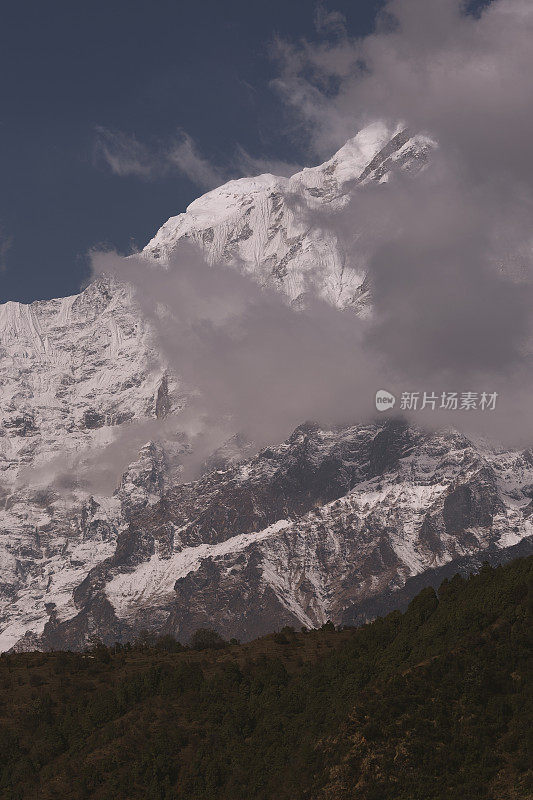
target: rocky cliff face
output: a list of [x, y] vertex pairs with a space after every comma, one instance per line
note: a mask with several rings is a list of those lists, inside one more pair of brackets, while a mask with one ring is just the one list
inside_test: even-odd
[[284, 444], [263, 450], [250, 460], [212, 471], [193, 483], [171, 487], [157, 503], [133, 512], [111, 555], [94, 565], [72, 596], [77, 613], [62, 622], [52, 615], [37, 643], [43, 647], [81, 647], [91, 634], [110, 640], [131, 638], [144, 628], [171, 633], [185, 641], [197, 627], [214, 626], [228, 637], [251, 638], [284, 624], [316, 626], [330, 619], [338, 625], [365, 620], [399, 603], [395, 593], [401, 590], [403, 599], [410, 596], [409, 582], [417, 576], [430, 580], [482, 561], [503, 559], [520, 545], [525, 552], [531, 545], [530, 499], [533, 464], [530, 454], [490, 451], [456, 433], [427, 434], [408, 427], [399, 419], [383, 423], [326, 431], [313, 424], [301, 425]]
[[[127, 286], [100, 278], [77, 296], [25, 305], [9, 302], [0, 308], [0, 648], [83, 646], [90, 635], [123, 639], [148, 626], [177, 633], [182, 638], [201, 624], [215, 625], [227, 635], [252, 636], [285, 622], [314, 625], [330, 617], [337, 622], [372, 613], [382, 599], [418, 574], [487, 552], [501, 552], [528, 539], [532, 479], [529, 454], [491, 452], [453, 434], [429, 437], [397, 423], [327, 432], [313, 426], [299, 428], [290, 440], [251, 459], [243, 457], [241, 443], [233, 442], [209, 461], [205, 475], [194, 483], [178, 485], [177, 465], [183, 445], [165, 424], [186, 404], [178, 380], [162, 361], [149, 326], [143, 321]], [[367, 180], [386, 182], [396, 169], [417, 172], [434, 144], [424, 138], [374, 125], [349, 142], [327, 163], [284, 180], [271, 175], [231, 182], [194, 202], [185, 213], [168, 221], [145, 249], [146, 258], [165, 263], [184, 236], [199, 244], [211, 262], [240, 263], [261, 283], [277, 288], [296, 304], [311, 290], [335, 305], [364, 313], [368, 296], [364, 264], [348, 264], [337, 239], [308, 227], [306, 211], [323, 205], [336, 210]]]

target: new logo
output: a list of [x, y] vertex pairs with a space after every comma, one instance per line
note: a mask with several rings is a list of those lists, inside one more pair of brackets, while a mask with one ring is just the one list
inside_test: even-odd
[[394, 407], [396, 400], [395, 396], [385, 390], [379, 390], [376, 392], [375, 401], [376, 409], [379, 411], [386, 411]]

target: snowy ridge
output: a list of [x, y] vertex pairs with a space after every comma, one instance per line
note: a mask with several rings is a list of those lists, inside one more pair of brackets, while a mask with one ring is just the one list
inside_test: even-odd
[[237, 553], [254, 543], [261, 541], [279, 532], [289, 525], [288, 521], [280, 520], [262, 531], [248, 534], [241, 534], [223, 542], [214, 545], [204, 544], [186, 548], [174, 554], [169, 558], [162, 558], [160, 553], [156, 552], [133, 573], [123, 573], [116, 576], [106, 585], [105, 592], [119, 617], [135, 616], [136, 610], [146, 605], [152, 606], [172, 600], [175, 581], [198, 569], [205, 558], [215, 558], [231, 553]]
[[148, 329], [138, 315], [129, 288], [101, 279], [76, 296], [26, 305], [12, 302], [0, 306], [1, 419], [0, 442], [0, 622], [0, 648], [11, 646], [28, 627], [41, 629], [48, 617], [46, 605], [54, 602], [58, 616], [72, 606], [72, 590], [86, 570], [113, 551], [117, 535], [124, 522], [119, 498], [109, 498], [104, 475], [91, 484], [99, 463], [98, 458], [114, 440], [119, 426], [131, 420], [142, 420], [154, 415], [157, 393], [164, 374], [164, 366], [156, 367]]
[[326, 206], [332, 210], [343, 207], [358, 186], [373, 180], [386, 181], [395, 168], [415, 170], [422, 166], [435, 143], [423, 136], [411, 136], [399, 127], [393, 131], [380, 122], [366, 128], [346, 144], [329, 160], [319, 167], [307, 168], [287, 179], [268, 174], [231, 181], [194, 201], [185, 213], [169, 219], [145, 248], [144, 254], [167, 264], [180, 240], [188, 238], [200, 245], [210, 263], [240, 263], [262, 283], [281, 290], [293, 301], [300, 301], [310, 290], [338, 307], [354, 306], [358, 309], [362, 301], [361, 292], [367, 265], [347, 263], [347, 257], [336, 237], [324, 231], [309, 228], [302, 210]]
[[[105, 621], [115, 632], [149, 626], [185, 637], [199, 624], [215, 624], [227, 632], [246, 637], [272, 628], [272, 620], [316, 626], [331, 618], [337, 624], [351, 620], [356, 610], [375, 597], [404, 588], [409, 578], [477, 557], [485, 558], [519, 542], [531, 542], [533, 526], [530, 520], [533, 504], [529, 496], [533, 467], [527, 454], [479, 451], [474, 444], [455, 432], [428, 435], [394, 423], [332, 431], [301, 427], [288, 441], [244, 463], [210, 473], [196, 483], [171, 489], [154, 509], [132, 520], [129, 558], [95, 571], [85, 602], [93, 604], [103, 591], [113, 621]], [[510, 504], [498, 489], [501, 472], [523, 489]], [[373, 475], [383, 456], [390, 458], [382, 470]], [[279, 517], [259, 530], [256, 522]], [[214, 530], [213, 523], [222, 506], [224, 511]]]

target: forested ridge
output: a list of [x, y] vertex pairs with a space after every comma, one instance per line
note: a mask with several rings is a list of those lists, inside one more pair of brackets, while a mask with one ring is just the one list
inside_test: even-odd
[[335, 630], [331, 623], [312, 631], [286, 629], [248, 644], [224, 643], [212, 632], [200, 630], [186, 648], [167, 636], [156, 640], [147, 633], [130, 645], [107, 648], [98, 642], [86, 653], [67, 652], [4, 654], [0, 657], [0, 797], [12, 800], [98, 800], [386, 800], [513, 799], [533, 797], [533, 772], [531, 768], [533, 557], [495, 568], [485, 565], [477, 575], [444, 581], [437, 593], [430, 587], [422, 591], [403, 613], [395, 612], [357, 629]]

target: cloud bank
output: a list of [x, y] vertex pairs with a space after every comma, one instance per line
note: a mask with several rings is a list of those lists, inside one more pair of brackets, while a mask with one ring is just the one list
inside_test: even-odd
[[[367, 321], [310, 298], [308, 307], [296, 313], [281, 297], [256, 285], [236, 267], [206, 264], [198, 252], [183, 244], [165, 272], [140, 256], [124, 259], [109, 253], [95, 255], [94, 271], [114, 274], [135, 286], [142, 311], [153, 323], [159, 347], [190, 393], [188, 424], [211, 448], [238, 430], [260, 445], [281, 439], [306, 418], [332, 425], [369, 420], [375, 415], [373, 401], [376, 390], [432, 392], [498, 392], [498, 406], [494, 412], [406, 412], [416, 424], [437, 427], [451, 424], [470, 434], [483, 434], [513, 446], [530, 444], [533, 419], [530, 400], [533, 387], [531, 356], [533, 163], [529, 147], [533, 137], [533, 6], [524, 0], [495, 0], [477, 16], [466, 14], [459, 0], [389, 0], [372, 35], [355, 41], [347, 35], [341, 16], [320, 11], [316, 22], [328, 38], [320, 44], [278, 42], [275, 48], [281, 71], [277, 86], [298, 119], [316, 159], [328, 156], [364, 125], [377, 120], [430, 136], [440, 144], [427, 167], [416, 175], [398, 174], [386, 183], [355, 186], [342, 212], [304, 211], [310, 224], [335, 234], [352, 263], [366, 262], [374, 312]], [[218, 175], [199, 159], [191, 141], [185, 139], [176, 158], [179, 168], [207, 184]]]
[[[279, 293], [262, 287], [236, 266], [207, 265], [198, 249], [184, 241], [177, 248], [167, 270], [141, 256], [122, 258], [112, 253], [95, 254], [94, 267], [98, 273], [112, 274], [134, 286], [142, 315], [151, 321], [162, 356], [180, 378], [183, 392], [189, 396], [187, 425], [195, 425], [195, 437], [208, 436], [212, 450], [237, 432], [254, 441], [257, 447], [284, 439], [298, 424], [310, 419], [320, 419], [326, 424], [336, 424], [372, 414], [373, 395], [371, 390], [380, 376], [379, 359], [363, 347], [364, 325], [354, 314], [340, 312], [325, 302], [313, 299], [305, 309], [296, 312]], [[176, 423], [183, 425], [181, 413]]]
[[372, 36], [352, 40], [336, 19], [336, 37], [318, 44], [277, 42], [276, 53], [282, 72], [276, 85], [298, 119], [316, 157], [328, 155], [363, 125], [378, 119], [429, 136], [440, 144], [428, 167], [414, 178], [399, 174], [387, 184], [356, 187], [342, 214], [322, 212], [310, 216], [308, 222], [331, 229], [341, 240], [349, 257], [357, 262], [366, 257], [372, 290], [374, 313], [365, 342], [396, 369], [400, 384], [423, 388], [488, 384], [500, 387], [507, 400], [507, 419], [491, 420], [495, 435], [530, 431], [529, 400], [533, 389], [531, 363], [533, 162], [530, 143], [533, 137], [533, 50], [530, 44], [533, 31], [533, 5], [523, 0], [494, 0], [476, 16], [466, 13], [460, 0], [390, 0], [385, 6]]

